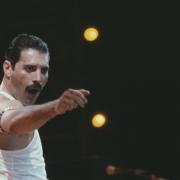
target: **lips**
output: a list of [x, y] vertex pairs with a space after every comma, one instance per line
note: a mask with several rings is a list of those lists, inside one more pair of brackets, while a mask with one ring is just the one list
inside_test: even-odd
[[29, 86], [26, 88], [26, 89], [28, 93], [32, 94], [36, 94], [40, 92], [42, 90], [41, 85], [37, 84]]
[[28, 92], [31, 94], [35, 94], [41, 91], [38, 89], [28, 89]]

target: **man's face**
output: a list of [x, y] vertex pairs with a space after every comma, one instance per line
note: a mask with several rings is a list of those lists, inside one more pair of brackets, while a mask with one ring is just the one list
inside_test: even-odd
[[16, 64], [12, 72], [11, 79], [10, 78], [12, 94], [16, 99], [20, 101], [25, 105], [29, 105], [34, 103], [38, 97], [41, 91], [47, 83], [48, 79], [49, 62], [49, 58], [48, 54], [40, 52], [40, 51], [34, 49], [28, 48], [30, 49], [25, 49], [21, 52], [19, 60]]

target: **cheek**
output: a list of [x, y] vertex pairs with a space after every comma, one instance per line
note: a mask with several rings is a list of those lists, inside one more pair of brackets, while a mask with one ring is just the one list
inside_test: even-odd
[[48, 81], [48, 76], [45, 76], [43, 82], [43, 86], [45, 86]]
[[28, 81], [28, 77], [24, 75], [20, 74], [14, 73], [12, 77], [11, 78], [12, 84], [16, 86], [18, 86], [18, 88], [21, 88], [27, 85], [29, 80]]
[[17, 74], [13, 74], [11, 77], [11, 81], [13, 85], [18, 86], [20, 86], [22, 83], [22, 78], [19, 78], [21, 77]]

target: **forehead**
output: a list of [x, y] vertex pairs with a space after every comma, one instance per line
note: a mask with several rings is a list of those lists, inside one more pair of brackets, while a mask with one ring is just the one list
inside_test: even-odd
[[18, 63], [25, 64], [30, 64], [37, 65], [48, 66], [49, 64], [49, 57], [48, 53], [43, 53], [35, 49], [29, 48], [27, 49], [25, 49], [21, 51], [20, 56]]

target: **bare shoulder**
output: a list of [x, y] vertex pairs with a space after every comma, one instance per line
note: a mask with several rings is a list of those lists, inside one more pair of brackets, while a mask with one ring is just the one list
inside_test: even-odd
[[2, 111], [6, 108], [10, 108], [15, 109], [21, 108], [23, 106], [21, 102], [17, 100], [11, 100], [5, 97], [0, 95], [0, 111]]

